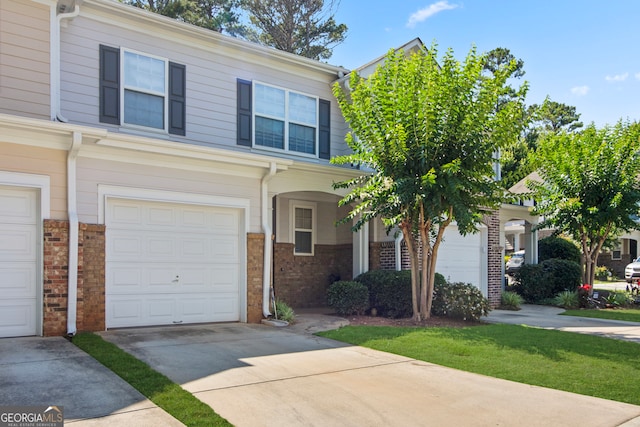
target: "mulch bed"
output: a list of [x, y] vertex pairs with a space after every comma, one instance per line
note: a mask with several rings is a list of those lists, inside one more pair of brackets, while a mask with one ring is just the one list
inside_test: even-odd
[[459, 328], [472, 326], [476, 326], [484, 324], [483, 322], [467, 321], [443, 317], [432, 316], [431, 318], [423, 320], [419, 322], [414, 322], [412, 318], [401, 318], [395, 319], [378, 316], [356, 315], [352, 315], [348, 316], [343, 316], [353, 325], [382, 326], [409, 327], [446, 327]]

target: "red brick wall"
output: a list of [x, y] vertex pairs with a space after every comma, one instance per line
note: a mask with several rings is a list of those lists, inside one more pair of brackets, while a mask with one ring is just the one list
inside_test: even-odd
[[488, 287], [488, 298], [490, 305], [494, 308], [500, 305], [503, 281], [502, 268], [503, 262], [502, 249], [500, 245], [500, 226], [499, 213], [497, 210], [486, 216], [484, 221], [487, 226], [488, 236]]
[[[78, 331], [97, 331], [105, 329], [105, 242], [104, 225], [95, 225], [79, 224], [78, 270], [78, 289], [76, 325]], [[59, 336], [67, 334], [68, 277], [69, 225], [68, 221], [44, 220], [44, 232], [43, 250], [44, 258], [43, 321], [43, 335], [48, 336]]]
[[247, 238], [247, 323], [259, 323], [263, 317], [262, 310], [263, 286], [264, 243], [264, 234], [252, 233], [248, 233]]
[[43, 242], [44, 266], [43, 313], [43, 336], [61, 336], [67, 333], [67, 319], [68, 245], [68, 236], [69, 226], [68, 221], [44, 220], [43, 229], [44, 240]]
[[77, 331], [98, 331], [106, 329], [105, 322], [105, 225], [98, 225], [80, 224], [79, 240], [78, 285]]
[[287, 243], [275, 243], [274, 248], [274, 287], [277, 298], [281, 299], [294, 308], [322, 307], [326, 305], [326, 293], [329, 285], [335, 280], [348, 280], [352, 279], [353, 253], [352, 244], [334, 245], [315, 245], [313, 256], [294, 256], [294, 245]]

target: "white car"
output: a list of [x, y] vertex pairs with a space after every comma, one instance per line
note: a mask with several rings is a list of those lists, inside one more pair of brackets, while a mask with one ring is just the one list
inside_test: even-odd
[[511, 273], [515, 270], [521, 267], [525, 262], [525, 250], [521, 250], [513, 253], [509, 259], [506, 264], [506, 269], [507, 273]]
[[625, 280], [629, 283], [640, 280], [640, 257], [633, 262], [629, 264], [625, 267]]

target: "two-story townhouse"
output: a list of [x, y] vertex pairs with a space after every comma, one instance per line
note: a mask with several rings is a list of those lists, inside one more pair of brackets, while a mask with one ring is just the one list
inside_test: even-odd
[[[277, 295], [295, 307], [323, 306], [327, 286], [337, 278], [346, 279], [381, 264], [381, 248], [389, 238], [377, 224], [358, 233], [334, 223], [348, 212], [336, 204], [342, 194], [331, 185], [361, 172], [329, 164], [330, 157], [348, 151], [344, 138], [347, 128], [330, 89], [348, 70], [250, 43], [108, 0], [3, 0], [0, 4], [0, 306], [0, 336], [57, 335], [119, 327], [226, 321], [257, 322], [270, 315], [271, 284]], [[470, 246], [484, 254], [484, 278], [487, 274], [486, 254], [489, 245], [482, 236], [479, 244]], [[455, 270], [438, 269], [455, 280]], [[485, 281], [481, 288], [490, 294], [491, 284]]]

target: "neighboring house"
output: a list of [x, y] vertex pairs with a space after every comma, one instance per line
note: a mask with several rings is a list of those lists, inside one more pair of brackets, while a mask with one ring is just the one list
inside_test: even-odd
[[[349, 225], [334, 226], [349, 210], [336, 204], [345, 193], [331, 184], [360, 175], [361, 171], [329, 164], [329, 158], [349, 152], [343, 138], [348, 130], [330, 90], [349, 70], [253, 44], [109, 0], [1, 0], [0, 9], [0, 336], [57, 335], [119, 327], [226, 321], [257, 322], [270, 314], [270, 284], [278, 297], [295, 307], [324, 306], [326, 289], [335, 278], [349, 279], [367, 270], [388, 265], [387, 246], [395, 244], [378, 223], [352, 234]], [[449, 232], [439, 257], [438, 270], [450, 279], [474, 282], [496, 303], [501, 286], [496, 212], [481, 233], [466, 239]], [[467, 271], [460, 273], [461, 258]]]

